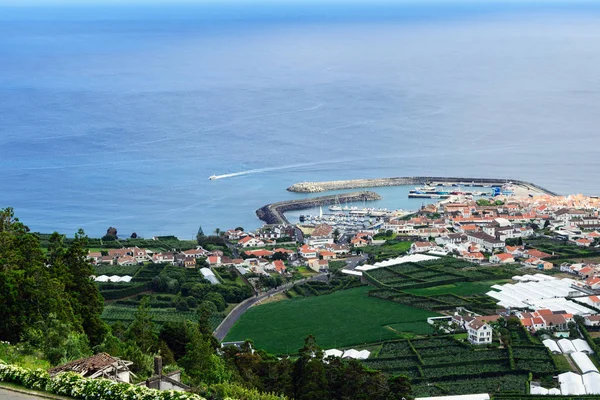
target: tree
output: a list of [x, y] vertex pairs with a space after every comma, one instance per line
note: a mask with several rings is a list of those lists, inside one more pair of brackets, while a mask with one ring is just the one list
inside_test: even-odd
[[[54, 274], [51, 268], [46, 267], [46, 258], [37, 236], [29, 232], [29, 229], [16, 218], [11, 208], [0, 209], [0, 340], [9, 341], [14, 343], [19, 340], [25, 329], [45, 320], [50, 314], [54, 314], [58, 321], [69, 324], [74, 331], [81, 331], [81, 325], [65, 293], [65, 283], [68, 279], [65, 269], [61, 269], [60, 273]], [[53, 235], [50, 245], [53, 256], [62, 257], [61, 251], [58, 251], [60, 239]]]
[[130, 237], [130, 238], [134, 239], [138, 238], [138, 236], [136, 232], [133, 232]]
[[221, 312], [225, 310], [227, 306], [227, 304], [221, 294], [216, 292], [210, 292], [212, 293], [208, 293], [205, 297], [205, 300], [214, 303], [217, 311]]
[[412, 388], [409, 377], [402, 375], [398, 376], [394, 377], [389, 380], [389, 384], [390, 392], [394, 394], [394, 398], [399, 400], [402, 399], [407, 399], [411, 398]]
[[185, 368], [186, 373], [191, 379], [194, 384], [206, 383], [207, 384], [226, 382], [232, 376], [227, 370], [223, 359], [215, 354], [212, 344], [200, 331], [197, 324], [186, 324], [188, 330], [187, 335], [190, 339], [186, 347], [186, 354], [178, 363]]
[[149, 297], [145, 296], [140, 303], [136, 312], [134, 319], [127, 330], [126, 337], [134, 342], [143, 352], [148, 353], [156, 350], [157, 338], [154, 332], [154, 326], [150, 312]]
[[80, 229], [66, 251], [63, 262], [69, 274], [65, 289], [71, 303], [74, 311], [80, 318], [83, 329], [88, 336], [92, 345], [96, 345], [102, 342], [104, 336], [107, 330], [106, 326], [100, 318], [104, 305], [104, 301], [96, 285], [89, 277], [94, 274], [93, 267], [87, 258], [87, 237], [84, 232]]
[[244, 232], [244, 228], [240, 226], [239, 226], [235, 228], [235, 232], [236, 231]]
[[160, 341], [165, 343], [172, 352], [176, 361], [185, 355], [185, 350], [189, 340], [185, 323], [179, 322], [167, 322], [162, 327], [159, 336]]
[[300, 349], [298, 358], [294, 366], [294, 372], [295, 398], [299, 400], [317, 400], [327, 398], [327, 381], [325, 375], [325, 370], [322, 359], [323, 355], [322, 351], [317, 344], [314, 336], [310, 335], [305, 339], [304, 347]]
[[217, 313], [217, 308], [215, 304], [211, 301], [202, 301], [198, 307], [199, 323], [199, 328], [202, 334], [212, 335], [212, 331], [210, 323], [210, 320], [213, 315]]
[[340, 236], [340, 232], [339, 229], [336, 228], [333, 232], [333, 238], [336, 243], [339, 238]]

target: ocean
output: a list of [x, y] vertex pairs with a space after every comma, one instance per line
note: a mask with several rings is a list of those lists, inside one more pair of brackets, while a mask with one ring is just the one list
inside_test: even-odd
[[[424, 2], [389, 3], [273, 4], [176, 5], [81, 7], [0, 7], [0, 207], [14, 207], [17, 216], [34, 231], [73, 234], [81, 227], [91, 236], [101, 236], [109, 226], [116, 226], [121, 236], [174, 234], [182, 238], [193, 238], [201, 225], [205, 232], [242, 226], [248, 230], [262, 225], [253, 212], [266, 203], [307, 196], [285, 191], [293, 182], [420, 175], [499, 177], [532, 181], [556, 192], [598, 195], [600, 128], [600, 6], [592, 2]], [[375, 207], [415, 209], [423, 202], [405, 198], [406, 188], [374, 188], [385, 197]], [[211, 181], [209, 175], [234, 175]]]

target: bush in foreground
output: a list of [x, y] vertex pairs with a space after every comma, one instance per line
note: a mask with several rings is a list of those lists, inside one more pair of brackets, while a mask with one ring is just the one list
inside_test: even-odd
[[30, 370], [0, 361], [0, 381], [15, 383], [30, 389], [46, 391], [54, 394], [68, 396], [78, 399], [87, 400], [91, 399], [98, 400], [203, 400], [205, 399], [195, 394], [177, 391], [160, 391], [124, 383], [119, 383], [104, 379], [86, 379], [75, 373], [69, 372], [60, 374], [51, 378], [47, 372], [40, 369], [36, 370]]

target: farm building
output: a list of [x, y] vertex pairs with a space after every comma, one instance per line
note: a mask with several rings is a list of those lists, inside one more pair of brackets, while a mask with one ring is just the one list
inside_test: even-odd
[[581, 352], [575, 352], [571, 354], [571, 357], [581, 372], [584, 374], [591, 372], [595, 372], [598, 373], [598, 370], [587, 355]]
[[596, 372], [589, 372], [591, 373], [584, 374], [582, 378], [584, 384], [586, 389], [587, 394], [600, 394], [600, 374]]
[[340, 350], [336, 349], [330, 349], [324, 351], [324, 358], [330, 357], [342, 357], [344, 352]]
[[555, 311], [564, 311], [571, 314], [578, 315], [592, 314], [593, 310], [569, 300], [565, 297], [571, 297], [582, 296], [585, 294], [571, 287], [575, 281], [567, 278], [563, 279], [557, 279], [537, 274], [535, 275], [527, 275], [517, 278], [520, 282], [514, 284], [496, 285], [492, 286], [492, 290], [485, 294], [499, 301], [498, 305], [509, 308], [531, 309], [536, 310], [546, 308]]
[[582, 339], [575, 339], [571, 341], [577, 352], [580, 352], [589, 354], [593, 354], [594, 352], [586, 341]]
[[404, 256], [391, 259], [375, 263], [371, 265], [367, 264], [355, 268], [356, 271], [367, 271], [384, 267], [406, 263], [415, 263], [425, 261], [435, 260], [439, 258], [437, 257], [420, 254], [412, 254], [410, 255]]
[[582, 395], [586, 394], [586, 390], [581, 376], [572, 372], [567, 372], [562, 374], [558, 375], [558, 378], [562, 395]]
[[547, 339], [542, 342], [553, 354], [561, 354], [562, 352], [561, 350], [555, 341], [551, 339]]
[[204, 277], [204, 279], [208, 280], [212, 284], [218, 284], [220, 283], [218, 279], [211, 269], [204, 267], [200, 269], [200, 271]]
[[562, 338], [564, 339], [559, 339], [557, 343], [560, 348], [563, 354], [568, 354], [575, 353], [576, 349], [572, 343], [567, 339]]

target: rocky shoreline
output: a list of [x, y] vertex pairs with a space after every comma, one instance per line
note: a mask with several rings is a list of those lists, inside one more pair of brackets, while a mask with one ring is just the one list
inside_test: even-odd
[[353, 180], [346, 180], [319, 182], [305, 182], [297, 183], [287, 188], [288, 191], [302, 193], [315, 193], [333, 190], [394, 186], [411, 185], [422, 185], [429, 182], [466, 183], [487, 184], [485, 185], [513, 183], [513, 185], [520, 186], [534, 190], [541, 193], [556, 196], [557, 194], [535, 184], [523, 181], [511, 179], [468, 178], [460, 177], [393, 177], [391, 178], [359, 179]]
[[379, 200], [382, 198], [378, 193], [367, 191], [353, 192], [336, 195], [324, 196], [312, 198], [292, 200], [268, 204], [255, 211], [258, 218], [268, 224], [281, 224], [290, 225], [289, 221], [285, 218], [284, 213], [288, 211], [305, 209], [317, 206], [334, 204], [337, 201], [345, 201], [350, 202]]

